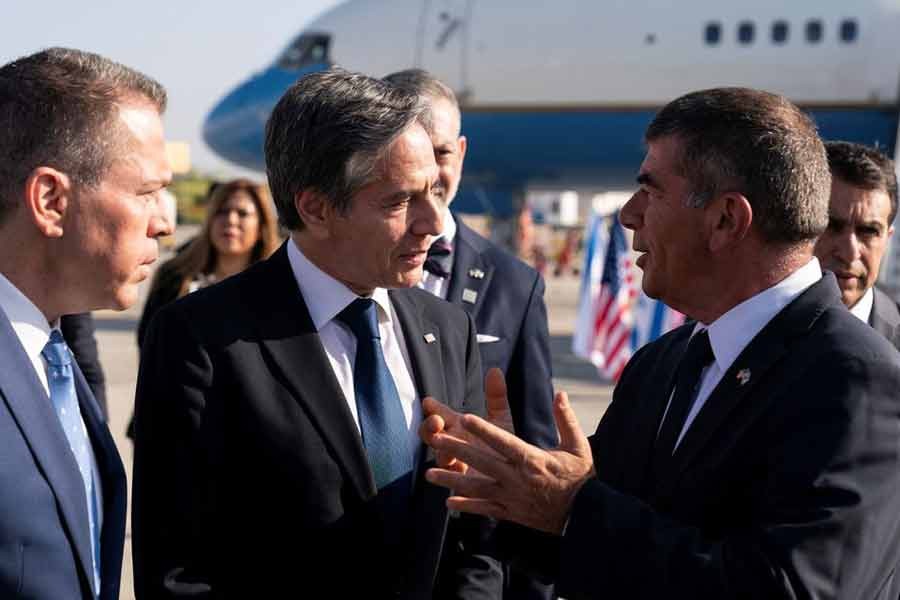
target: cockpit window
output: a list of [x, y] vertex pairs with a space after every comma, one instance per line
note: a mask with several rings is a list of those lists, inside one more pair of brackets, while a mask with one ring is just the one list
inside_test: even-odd
[[287, 70], [296, 70], [306, 66], [329, 61], [330, 36], [326, 34], [314, 33], [304, 33], [294, 40], [277, 61], [278, 67]]

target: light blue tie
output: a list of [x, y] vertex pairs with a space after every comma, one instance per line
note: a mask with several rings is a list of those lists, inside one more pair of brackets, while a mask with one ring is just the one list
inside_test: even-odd
[[85, 431], [74, 383], [71, 354], [59, 330], [54, 329], [51, 333], [50, 339], [41, 352], [48, 364], [48, 380], [50, 397], [80, 471], [87, 501], [87, 509], [91, 538], [93, 573], [96, 591], [100, 589], [100, 538], [98, 528], [98, 510], [94, 487], [91, 450], [89, 441]]

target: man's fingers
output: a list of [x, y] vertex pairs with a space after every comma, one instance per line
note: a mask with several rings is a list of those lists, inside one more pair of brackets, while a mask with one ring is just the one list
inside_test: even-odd
[[431, 468], [426, 471], [426, 479], [433, 484], [452, 489], [456, 495], [478, 498], [493, 497], [497, 490], [497, 481], [473, 470], [464, 474], [449, 469]]
[[423, 412], [425, 417], [436, 415], [440, 416], [446, 423], [449, 426], [456, 422], [459, 418], [460, 414], [432, 397], [428, 396], [423, 399], [422, 404]]
[[488, 517], [500, 520], [509, 520], [507, 511], [503, 505], [489, 500], [473, 498], [469, 498], [461, 496], [452, 496], [447, 499], [446, 505], [449, 509]]
[[[509, 464], [504, 456], [499, 456], [488, 447], [483, 448], [450, 435], [441, 434], [434, 437], [431, 442], [431, 447], [435, 449], [438, 454], [442, 452], [464, 462], [470, 467], [490, 477], [498, 480], [510, 477], [512, 473]], [[482, 420], [485, 424], [495, 430], [505, 433], [498, 428], [491, 426]]]
[[[527, 454], [530, 448], [538, 449], [528, 444], [511, 433], [484, 420], [474, 415], [464, 415], [462, 422], [464, 429], [487, 446], [495, 451], [507, 461], [520, 462]], [[472, 465], [480, 470], [478, 466]]]
[[498, 368], [494, 367], [487, 372], [485, 379], [485, 394], [487, 406], [487, 415], [489, 420], [494, 421], [494, 417], [498, 415], [504, 415], [509, 409], [507, 395], [507, 389], [502, 371]]
[[567, 393], [562, 391], [556, 393], [553, 405], [555, 418], [560, 438], [560, 448], [582, 458], [591, 459], [591, 451], [589, 443], [580, 426], [574, 411], [569, 403]]

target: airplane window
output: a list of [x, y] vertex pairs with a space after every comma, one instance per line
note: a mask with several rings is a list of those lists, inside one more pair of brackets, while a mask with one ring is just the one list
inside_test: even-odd
[[744, 21], [738, 24], [738, 42], [745, 45], [752, 43], [754, 38], [754, 24], [748, 21]]
[[840, 27], [840, 40], [846, 43], [851, 43], [857, 40], [858, 30], [857, 22], [852, 19], [847, 19], [842, 21]]
[[299, 36], [282, 55], [278, 61], [278, 67], [287, 70], [296, 70], [308, 65], [317, 64], [328, 61], [330, 41], [330, 36], [325, 34], [316, 34], [306, 33]]
[[707, 45], [718, 45], [721, 38], [721, 24], [714, 22], [706, 24], [705, 35], [705, 40]]
[[779, 44], [784, 44], [788, 39], [789, 27], [787, 21], [780, 20], [773, 23], [771, 33], [771, 38], [774, 43]]
[[823, 34], [823, 28], [821, 20], [809, 20], [806, 25], [806, 38], [809, 43], [818, 43], [822, 40]]

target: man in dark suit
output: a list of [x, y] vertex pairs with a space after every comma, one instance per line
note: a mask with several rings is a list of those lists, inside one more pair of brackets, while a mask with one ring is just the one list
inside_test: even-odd
[[[473, 469], [430, 470], [428, 480], [453, 488], [450, 508], [516, 521], [544, 533], [543, 545], [527, 559], [556, 580], [560, 595], [571, 598], [896, 598], [900, 580], [895, 576], [900, 553], [900, 407], [895, 396], [900, 382], [900, 354], [879, 335], [844, 309], [834, 276], [823, 273], [811, 250], [827, 223], [830, 180], [824, 147], [808, 117], [781, 96], [737, 87], [692, 92], [661, 109], [646, 132], [648, 150], [638, 177], [640, 188], [621, 210], [621, 222], [632, 230], [645, 292], [696, 319], [637, 352], [625, 368], [609, 408], [590, 441], [583, 436], [564, 393], [554, 400], [562, 444], [546, 452], [477, 417], [461, 415], [428, 398], [422, 434], [446, 462], [453, 456]], [[502, 379], [492, 372], [486, 396], [497, 423], [504, 424]]]
[[883, 259], [894, 231], [893, 222], [897, 212], [897, 182], [893, 161], [876, 149], [850, 142], [827, 142], [826, 147], [832, 178], [828, 227], [816, 242], [815, 253], [824, 268], [834, 272], [841, 290], [842, 300], [854, 315], [871, 325], [900, 349], [900, 310], [893, 299], [875, 286]]
[[441, 231], [442, 192], [419, 98], [382, 81], [336, 69], [307, 75], [290, 88], [275, 107], [267, 126], [265, 150], [268, 176], [281, 222], [292, 232], [289, 240], [267, 261], [161, 309], [146, 334], [137, 392], [133, 521], [136, 592], [139, 598], [198, 597], [493, 598], [500, 592], [499, 566], [479, 550], [486, 530], [471, 516], [448, 521], [445, 490], [426, 483], [420, 475], [431, 459], [415, 435], [421, 418], [420, 398], [434, 394], [462, 411], [482, 411], [484, 401], [474, 324], [464, 312], [416, 288], [431, 240]]
[[[556, 447], [558, 440], [552, 409], [552, 374], [543, 279], [535, 270], [497, 245], [481, 236], [449, 211], [459, 186], [467, 144], [466, 138], [460, 135], [461, 115], [456, 95], [449, 87], [429, 73], [420, 69], [410, 69], [390, 74], [384, 79], [419, 96], [429, 107], [431, 117], [429, 131], [441, 182], [446, 190], [446, 207], [443, 214], [443, 234], [432, 245], [424, 267], [425, 273], [419, 286], [463, 308], [475, 321], [483, 371], [498, 367], [504, 374], [510, 397], [514, 402], [510, 407], [517, 435], [529, 443], [545, 448]], [[520, 574], [508, 572], [504, 582], [504, 596], [520, 600], [551, 597], [551, 590]]]
[[0, 196], [0, 491], [0, 597], [43, 600], [72, 599], [119, 599], [127, 497], [125, 473], [102, 412], [59, 330], [60, 316], [102, 308], [123, 309], [136, 301], [138, 284], [148, 275], [148, 265], [158, 257], [156, 237], [167, 232], [156, 195], [170, 180], [160, 116], [166, 106], [166, 93], [158, 83], [128, 68], [93, 54], [54, 47], [0, 67]]

